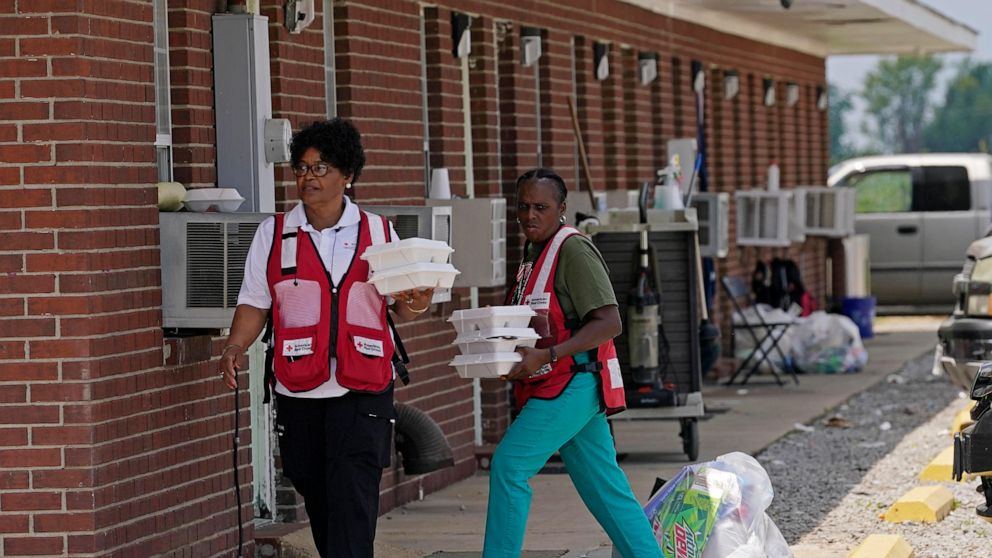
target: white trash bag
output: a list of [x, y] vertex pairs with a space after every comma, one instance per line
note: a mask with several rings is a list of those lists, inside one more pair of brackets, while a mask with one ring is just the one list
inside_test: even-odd
[[[667, 482], [645, 504], [644, 509], [665, 558], [793, 558], [784, 538], [765, 511], [772, 501], [773, 491], [769, 477], [762, 466], [752, 457], [739, 451], [720, 456], [716, 460], [684, 467], [675, 477]], [[613, 557], [620, 555], [614, 550]]]
[[868, 354], [862, 342], [858, 327], [849, 317], [817, 311], [804, 318], [793, 327], [792, 342], [790, 346], [792, 361], [798, 370], [809, 373], [847, 373], [860, 371], [867, 364]]
[[[783, 356], [791, 360], [790, 354], [794, 336], [793, 327], [784, 325], [770, 326], [769, 329], [774, 330], [773, 335], [768, 335], [768, 331], [762, 325], [762, 319], [766, 324], [777, 323], [797, 323], [802, 319], [793, 314], [766, 304], [760, 303], [744, 309], [741, 313], [733, 312], [732, 321], [735, 326], [747, 325], [755, 328], [753, 331], [754, 337], [743, 329], [738, 329], [735, 334], [734, 347], [735, 352], [734, 357], [742, 361], [748, 358], [755, 350], [755, 337], [759, 340], [763, 340], [752, 358], [752, 362], [762, 361], [761, 370], [769, 370], [768, 361], [778, 367], [787, 369], [791, 366], [791, 362], [783, 362]], [[762, 359], [766, 353], [768, 357], [767, 362]], [[773, 341], [772, 336], [778, 339], [777, 344]]]

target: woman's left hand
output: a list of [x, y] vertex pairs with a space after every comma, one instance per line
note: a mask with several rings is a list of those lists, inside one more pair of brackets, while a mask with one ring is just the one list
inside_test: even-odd
[[514, 365], [510, 370], [506, 376], [501, 376], [500, 379], [505, 380], [517, 380], [524, 379], [532, 375], [551, 360], [547, 349], [539, 349], [527, 347], [518, 347], [516, 351], [522, 355], [522, 360]]
[[425, 289], [413, 289], [396, 293], [392, 295], [397, 305], [403, 305], [413, 315], [419, 314], [427, 310], [431, 303], [434, 292], [433, 288]]

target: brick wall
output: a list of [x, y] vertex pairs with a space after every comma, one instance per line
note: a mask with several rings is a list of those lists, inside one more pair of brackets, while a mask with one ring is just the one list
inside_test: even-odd
[[[0, 554], [144, 555], [185, 553], [198, 556], [229, 555], [237, 536], [229, 460], [234, 398], [217, 380], [210, 358], [219, 351], [220, 336], [164, 337], [162, 327], [155, 183], [151, 5], [146, 1], [107, 0], [100, 2], [0, 0], [0, 404]], [[453, 193], [466, 193], [461, 62], [451, 56], [451, 10], [472, 14], [473, 45], [468, 68], [475, 195], [512, 195], [516, 176], [536, 164], [539, 144], [544, 165], [556, 167], [571, 187], [586, 186], [580, 172], [566, 98], [573, 93], [596, 188], [634, 186], [664, 164], [664, 141], [695, 134], [695, 110], [689, 72], [692, 60], [702, 61], [709, 77], [707, 128], [711, 189], [729, 192], [761, 183], [772, 157], [783, 166], [783, 187], [823, 180], [826, 164], [826, 114], [815, 109], [815, 88], [825, 80], [823, 59], [723, 34], [613, 1], [598, 3], [595, 13], [576, 3], [459, 1], [426, 8], [405, 0], [334, 3], [338, 114], [355, 120], [364, 136], [370, 162], [353, 195], [362, 203], [421, 203], [424, 194], [423, 113], [420, 83], [422, 18], [428, 81], [429, 164], [449, 168]], [[458, 379], [445, 364], [455, 355], [446, 315], [468, 304], [468, 291], [457, 290], [451, 301], [401, 329], [414, 362], [414, 385], [397, 390], [397, 397], [429, 413], [442, 427], [455, 452], [456, 468], [412, 479], [395, 466], [383, 475], [383, 511], [471, 474], [475, 470], [471, 383]], [[210, 17], [219, 4], [213, 0], [169, 0], [175, 177], [189, 187], [208, 187], [216, 184]], [[286, 33], [281, 1], [265, 0], [262, 14], [269, 16], [273, 113], [298, 125], [325, 115], [322, 18], [298, 36]], [[826, 241], [813, 239], [784, 251], [731, 247], [730, 256], [717, 264], [718, 273], [747, 273], [758, 258], [789, 254], [798, 260], [812, 292], [822, 296]], [[483, 381], [483, 442], [497, 443], [509, 420], [507, 386]], [[522, 25], [541, 28], [544, 52], [536, 72], [518, 62]], [[659, 80], [646, 87], [637, 81], [637, 52], [658, 53]], [[241, 518], [250, 519], [250, 447], [240, 452]], [[611, 76], [602, 83], [593, 77], [592, 43], [609, 42]], [[740, 72], [742, 93], [734, 100], [723, 100], [718, 77], [724, 68]], [[520, 255], [520, 239], [511, 203], [508, 218], [510, 276]], [[292, 177], [284, 165], [277, 171], [279, 208], [295, 199]], [[777, 82], [779, 104], [769, 109], [761, 104], [763, 78]], [[800, 103], [784, 107], [785, 82], [801, 85]], [[481, 304], [500, 303], [502, 289], [482, 289]], [[247, 411], [241, 411], [241, 440], [249, 440]], [[725, 324], [727, 307], [718, 296], [717, 318]], [[539, 107], [541, 135], [534, 132]]]
[[[53, 1], [0, 3], [2, 89], [0, 231], [0, 301], [0, 392], [4, 407], [0, 429], [0, 555], [152, 555], [180, 548], [204, 557], [227, 551], [235, 542], [233, 492], [230, 488], [231, 398], [202, 361], [211, 355], [211, 338], [165, 346], [161, 326], [157, 213], [155, 188], [151, 3], [108, 0], [97, 3]], [[188, 95], [177, 95], [176, 119], [178, 175], [190, 184], [213, 182], [210, 149], [210, 111], [195, 108], [210, 103], [202, 99], [202, 34], [178, 32], [173, 38], [191, 48], [175, 55], [177, 88], [189, 83]], [[174, 12], [174, 27], [202, 25], [202, 14]], [[247, 503], [250, 471], [241, 469]], [[250, 519], [250, 505], [242, 509], [244, 519]]]

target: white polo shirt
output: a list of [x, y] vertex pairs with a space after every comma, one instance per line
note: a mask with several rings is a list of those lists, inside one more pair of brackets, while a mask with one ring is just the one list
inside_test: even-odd
[[[302, 202], [286, 214], [285, 225], [289, 227], [300, 227], [309, 234], [332, 280], [336, 284], [342, 280], [355, 254], [358, 242], [359, 225], [361, 217], [359, 207], [344, 195], [345, 208], [338, 222], [334, 225], [319, 231], [313, 228], [308, 221]], [[243, 282], [239, 293], [238, 304], [245, 304], [264, 310], [271, 308], [272, 302], [267, 281], [267, 267], [272, 245], [275, 222], [274, 217], [269, 217], [262, 222], [256, 231], [246, 261]], [[291, 392], [277, 380], [275, 390], [279, 394], [303, 398], [325, 398], [342, 396], [349, 391], [337, 383], [336, 376], [336, 359], [332, 357], [330, 361], [330, 379], [312, 390], [304, 392]], [[390, 234], [393, 241], [399, 240], [390, 222]]]

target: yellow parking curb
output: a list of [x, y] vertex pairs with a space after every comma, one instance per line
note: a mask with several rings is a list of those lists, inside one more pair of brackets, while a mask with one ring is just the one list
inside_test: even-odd
[[912, 547], [906, 542], [901, 535], [890, 535], [872, 534], [866, 538], [863, 542], [848, 555], [848, 558], [913, 558], [914, 554]]
[[954, 450], [953, 446], [945, 449], [924, 468], [919, 475], [919, 480], [943, 482], [952, 481]]
[[931, 523], [939, 521], [945, 517], [950, 511], [953, 499], [951, 492], [942, 486], [930, 486], [916, 487], [899, 498], [882, 516], [885, 521], [895, 523], [910, 521]]
[[952, 438], [954, 435], [973, 423], [970, 412], [974, 408], [976, 401], [971, 401], [966, 407], [956, 414], [952, 422], [951, 431]]

